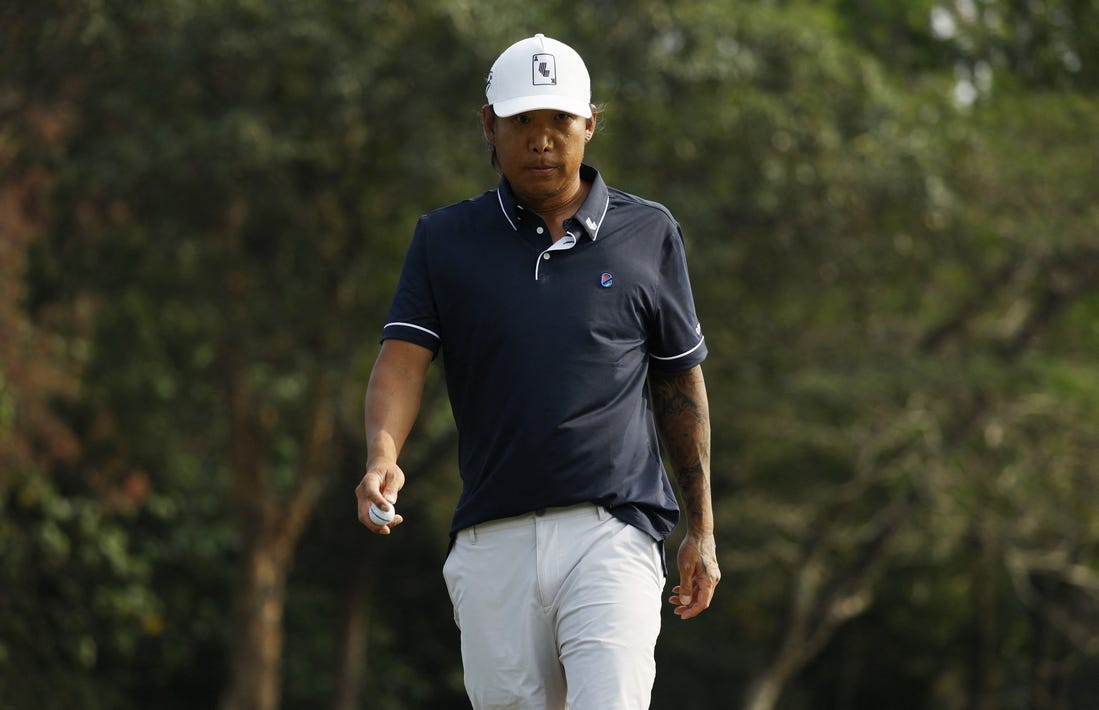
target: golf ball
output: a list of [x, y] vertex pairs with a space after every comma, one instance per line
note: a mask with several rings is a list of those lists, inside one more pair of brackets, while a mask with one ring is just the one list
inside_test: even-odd
[[395, 508], [390, 504], [389, 510], [384, 510], [377, 506], [377, 504], [372, 503], [369, 509], [368, 514], [371, 521], [376, 525], [383, 526], [393, 521], [395, 514]]

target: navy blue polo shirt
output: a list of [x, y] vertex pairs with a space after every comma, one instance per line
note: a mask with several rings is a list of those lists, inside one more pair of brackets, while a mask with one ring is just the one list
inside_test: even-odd
[[681, 372], [702, 362], [707, 353], [692, 297], [680, 228], [665, 206], [607, 187], [599, 173], [585, 164], [580, 174], [592, 187], [579, 212], [565, 224], [568, 233], [554, 244], [543, 219], [517, 202], [505, 178], [496, 189], [419, 218], [382, 337], [412, 342], [442, 354], [446, 381], [459, 437], [459, 465], [463, 486], [450, 534], [474, 524], [551, 507], [591, 501], [662, 541], [679, 520], [676, 502], [660, 457], [646, 382], [649, 369]]

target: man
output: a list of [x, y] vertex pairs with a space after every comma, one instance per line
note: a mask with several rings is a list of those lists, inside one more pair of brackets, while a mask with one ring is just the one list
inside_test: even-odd
[[389, 534], [403, 519], [378, 527], [366, 514], [372, 502], [388, 510], [406, 481], [397, 459], [418, 413], [426, 369], [440, 351], [458, 433], [462, 489], [451, 527], [452, 545], [443, 569], [460, 632], [466, 688], [474, 708], [603, 710], [648, 708], [655, 675], [654, 655], [664, 577], [663, 541], [678, 521], [678, 508], [657, 447], [659, 428], [687, 510], [687, 532], [678, 553], [679, 582], [669, 600], [683, 620], [707, 609], [720, 576], [715, 550], [709, 482], [708, 404], [700, 364], [707, 354], [691, 295], [680, 229], [665, 207], [607, 187], [599, 173], [581, 162], [597, 123], [586, 65], [571, 47], [539, 34], [505, 49], [491, 68], [481, 120], [501, 178], [498, 188], [420, 218], [409, 250], [366, 393], [367, 468], [357, 490], [359, 519], [374, 533]]

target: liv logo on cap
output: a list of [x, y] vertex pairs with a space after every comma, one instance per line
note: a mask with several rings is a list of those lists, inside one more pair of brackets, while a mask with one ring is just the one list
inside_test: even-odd
[[562, 111], [585, 118], [592, 117], [590, 77], [584, 62], [576, 51], [560, 41], [538, 34], [512, 45], [499, 55], [489, 73], [486, 88], [486, 98], [498, 117], [506, 117], [537, 110]]
[[557, 81], [554, 57], [552, 54], [544, 54], [540, 53], [533, 56], [533, 85], [556, 85]]

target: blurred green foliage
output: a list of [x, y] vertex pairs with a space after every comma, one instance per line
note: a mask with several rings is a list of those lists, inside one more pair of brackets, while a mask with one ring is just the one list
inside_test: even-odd
[[337, 424], [325, 447], [325, 491], [312, 501], [288, 571], [281, 691], [283, 708], [465, 708], [455, 627], [439, 574], [456, 487], [453, 426], [437, 367], [402, 464], [411, 477], [400, 504], [408, 523], [386, 541], [368, 536], [355, 521], [353, 495], [362, 464], [361, 396], [415, 217], [495, 185], [477, 120], [487, 66], [514, 39], [540, 31], [573, 44], [587, 60], [603, 114], [588, 156], [613, 185], [666, 203], [681, 221], [711, 357], [705, 366], [714, 423], [714, 490], [724, 577], [712, 609], [689, 625], [667, 618], [653, 708], [1085, 708], [1098, 691], [1099, 527], [1092, 505], [1097, 487], [1099, 268], [1095, 187], [1099, 5], [1085, 0], [1027, 2], [844, 0], [728, 3], [600, 0], [533, 6], [506, 0], [155, 0], [143, 1], [9, 2], [0, 13], [0, 709], [214, 708], [233, 679], [232, 651], [242, 632], [232, 607], [243, 565], [304, 486], [318, 400]]

